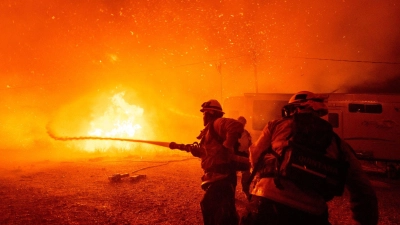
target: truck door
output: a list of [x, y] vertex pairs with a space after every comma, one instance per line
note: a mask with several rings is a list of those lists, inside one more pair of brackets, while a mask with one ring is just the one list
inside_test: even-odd
[[331, 110], [330, 108], [328, 115], [324, 116], [324, 120], [325, 118], [333, 127], [335, 132], [341, 137], [343, 137], [343, 114], [342, 110]]

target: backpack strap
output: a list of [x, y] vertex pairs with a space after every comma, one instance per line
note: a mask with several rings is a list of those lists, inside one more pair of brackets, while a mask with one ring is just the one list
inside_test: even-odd
[[218, 134], [215, 130], [214, 125], [215, 120], [211, 121], [209, 125], [208, 130], [210, 134], [218, 143], [222, 144], [224, 141], [224, 139], [219, 135]]
[[[225, 139], [220, 136], [215, 130], [214, 125], [215, 120], [210, 122], [209, 127], [208, 129], [210, 134], [216, 141], [222, 145], [225, 140]], [[247, 157], [248, 159], [249, 155], [247, 153], [241, 152], [239, 150], [240, 145], [239, 140], [236, 140], [236, 143], [234, 145], [234, 151], [235, 155], [240, 155], [238, 156]]]
[[277, 159], [275, 165], [275, 174], [274, 181], [275, 185], [278, 189], [282, 190], [284, 189], [283, 186], [280, 181], [280, 177], [281, 173], [280, 170], [282, 162], [287, 150], [290, 145], [290, 140], [293, 135], [293, 132], [291, 132], [286, 139], [288, 141], [289, 145], [283, 148], [281, 153], [280, 155], [275, 151], [271, 149], [271, 154]]
[[[342, 149], [341, 144], [341, 139], [337, 133], [335, 132], [333, 132], [333, 136], [335, 139], [336, 144], [338, 149], [338, 159], [341, 160], [345, 160], [345, 155]], [[352, 148], [351, 147], [351, 152], [355, 155], [354, 149]]]
[[259, 158], [254, 167], [254, 168], [251, 173], [246, 183], [248, 185], [250, 185], [255, 176], [257, 172], [258, 171], [262, 168], [263, 164], [263, 161], [264, 157], [267, 153], [271, 153], [273, 150], [272, 151], [272, 146], [270, 146], [261, 153]]
[[200, 145], [204, 144], [205, 140], [205, 138], [208, 131], [209, 133], [213, 139], [217, 140], [218, 143], [222, 144], [224, 140], [223, 139], [223, 138], [219, 136], [216, 132], [214, 128], [214, 124], [215, 120], [214, 120], [210, 122], [209, 122], [206, 127], [202, 130], [200, 134], [200, 135], [196, 138], [200, 140]]
[[[274, 180], [275, 184], [280, 183], [279, 180], [279, 174], [277, 174], [277, 172], [279, 173], [279, 170], [282, 159], [282, 157], [286, 151], [286, 149], [285, 148], [281, 155], [280, 155], [275, 151], [272, 149], [272, 145], [271, 145], [261, 153], [259, 157], [257, 162], [255, 164], [254, 168], [251, 173], [246, 183], [248, 185], [250, 185], [256, 174], [259, 170], [261, 170], [264, 164], [264, 161], [263, 161], [266, 154], [271, 154], [277, 159], [275, 167], [275, 170], [277, 170], [275, 173], [275, 178]], [[276, 126], [273, 126], [271, 129], [271, 133], [272, 133]], [[292, 132], [288, 137], [287, 139], [288, 139], [292, 136]], [[277, 178], [278, 175], [278, 180]]]

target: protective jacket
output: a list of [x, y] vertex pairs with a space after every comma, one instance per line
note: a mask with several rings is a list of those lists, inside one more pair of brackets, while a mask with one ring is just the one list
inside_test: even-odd
[[201, 133], [198, 138], [200, 139], [201, 151], [199, 152], [192, 152], [193, 155], [201, 158], [201, 166], [204, 171], [205, 175], [203, 178], [203, 182], [210, 182], [222, 179], [226, 177], [231, 173], [236, 173], [232, 165], [232, 158], [234, 155], [234, 147], [244, 128], [243, 124], [234, 119], [228, 118], [219, 118], [206, 125], [205, 129]]
[[[298, 187], [294, 182], [286, 179], [280, 179], [284, 189], [280, 189], [276, 187], [273, 176], [264, 176], [263, 174], [273, 173], [275, 164], [274, 161], [276, 158], [270, 154], [266, 154], [263, 159], [263, 168], [261, 172], [258, 172], [253, 181], [254, 186], [251, 192], [254, 195], [263, 197], [288, 206], [303, 211], [313, 214], [320, 215], [327, 212], [327, 204], [323, 196], [314, 191]], [[340, 141], [340, 148], [338, 148], [336, 141], [333, 140], [327, 151], [328, 157], [337, 158], [341, 150], [345, 159], [349, 164], [348, 174], [346, 180], [346, 187], [350, 194], [350, 202], [353, 218], [358, 224], [377, 224], [378, 218], [378, 211], [376, 195], [368, 178], [362, 169], [350, 146], [343, 140]], [[250, 162], [253, 169], [263, 152], [271, 146], [274, 151], [280, 154], [284, 148], [289, 144], [287, 138], [291, 133], [293, 119], [287, 118], [283, 118], [278, 120], [270, 121], [263, 130], [258, 140], [249, 148], [250, 152]]]

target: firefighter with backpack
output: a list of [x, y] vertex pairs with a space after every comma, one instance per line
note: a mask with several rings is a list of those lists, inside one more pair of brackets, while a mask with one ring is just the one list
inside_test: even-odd
[[200, 140], [200, 148], [195, 148], [191, 150], [193, 156], [201, 158], [201, 166], [204, 172], [201, 186], [205, 193], [200, 203], [204, 222], [205, 225], [238, 225], [239, 219], [235, 204], [235, 192], [237, 181], [236, 172], [239, 170], [246, 170], [250, 168], [250, 164], [248, 158], [239, 156], [235, 154], [234, 149], [244, 129], [244, 125], [235, 119], [222, 117], [224, 113], [220, 104], [217, 100], [213, 99], [203, 103], [200, 110], [203, 114], [203, 123], [205, 127], [197, 138]]
[[257, 141], [249, 148], [252, 170], [251, 179], [252, 183], [250, 189], [252, 197], [240, 222], [243, 225], [249, 224], [253, 225], [272, 224], [277, 225], [308, 224], [329, 225], [327, 201], [336, 196], [340, 196], [346, 187], [350, 195], [350, 205], [354, 224], [369, 225], [375, 225], [378, 221], [378, 210], [377, 197], [367, 176], [356, 157], [350, 145], [335, 134], [331, 125], [320, 117], [328, 115], [328, 109], [325, 104], [326, 96], [317, 95], [307, 91], [302, 91], [292, 96], [288, 103], [282, 110], [282, 118], [268, 122]]

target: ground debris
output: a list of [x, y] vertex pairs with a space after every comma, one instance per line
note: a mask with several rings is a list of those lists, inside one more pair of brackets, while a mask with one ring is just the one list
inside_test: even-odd
[[[34, 171], [24, 171], [16, 174], [11, 170], [2, 170], [0, 176], [0, 194], [2, 198], [0, 202], [0, 224], [46, 224], [84, 224], [121, 224], [150, 225], [157, 224], [166, 225], [171, 224], [175, 225], [202, 224], [202, 219], [200, 203], [204, 193], [200, 186], [202, 172], [198, 160], [176, 161], [157, 167], [150, 167], [161, 163], [143, 162], [138, 162], [130, 160], [120, 160], [112, 163], [100, 160], [95, 161], [84, 161], [65, 163], [49, 162], [35, 166]], [[397, 213], [400, 206], [400, 180], [390, 180], [383, 175], [373, 174], [370, 178], [377, 192], [380, 211], [379, 225], [400, 224], [400, 219]], [[349, 203], [349, 196], [346, 191], [343, 197], [333, 199], [329, 204], [330, 221], [334, 225], [351, 224], [351, 216]], [[122, 182], [113, 183], [108, 180], [109, 174], [116, 174], [122, 171], [134, 171], [145, 167], [149, 167], [140, 175], [132, 173], [129, 177], [123, 178]], [[238, 184], [236, 193], [238, 214], [244, 213], [247, 200], [241, 190], [242, 185]], [[130, 182], [130, 178], [136, 176], [135, 181]], [[26, 182], [21, 182], [22, 177]]]

